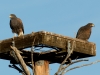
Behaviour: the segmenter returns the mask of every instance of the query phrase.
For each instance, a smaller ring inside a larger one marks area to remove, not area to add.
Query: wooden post
[[[35,75],[49,75],[49,62],[45,60],[40,60],[36,62],[35,63]]]

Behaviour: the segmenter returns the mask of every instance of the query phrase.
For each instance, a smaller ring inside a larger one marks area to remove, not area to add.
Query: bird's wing
[[[13,29],[13,26],[10,19],[10,28]]]
[[[84,26],[83,26],[81,27],[80,27],[77,33],[76,38],[80,37],[84,31]]]
[[[24,34],[24,27],[22,22],[20,18],[17,18],[19,26],[20,26],[20,29],[21,27]]]

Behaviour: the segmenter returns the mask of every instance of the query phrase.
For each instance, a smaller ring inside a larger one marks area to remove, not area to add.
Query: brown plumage
[[[10,28],[11,28],[13,33],[15,33],[19,36],[23,35],[24,33],[24,29],[23,24],[20,18],[17,18],[15,14],[10,14],[9,18],[10,16]]]
[[[92,27],[95,25],[92,23],[88,23],[87,25],[80,27],[77,33],[76,38],[81,39],[86,41],[90,38]]]

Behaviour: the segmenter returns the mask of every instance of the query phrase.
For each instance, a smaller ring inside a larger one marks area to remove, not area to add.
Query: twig
[[[82,64],[84,65],[74,67],[69,69],[64,72],[65,73],[77,68],[81,68],[82,67],[87,66],[100,62],[100,60],[96,60],[98,61],[95,61],[91,63],[87,64]]]
[[[34,65],[33,56],[34,50],[33,49],[33,45],[31,48],[31,57],[32,67],[33,75],[34,75]]]
[[[74,47],[74,46],[75,41],[73,41],[71,50],[70,48],[70,41],[68,41],[68,52],[66,57],[62,63],[61,64],[58,70],[58,71],[54,74],[57,75],[62,71],[63,67],[63,65],[66,61],[71,55],[73,51]]]
[[[28,63],[25,64],[30,67],[32,70],[32,65]]]
[[[16,55],[16,54],[14,50],[11,50],[10,53],[11,56],[15,59],[18,64],[19,62],[19,60],[17,56]],[[15,47],[15,43],[14,38],[13,36],[12,43],[12,47]],[[9,67],[11,67],[17,70],[18,70],[18,67],[13,65],[11,66],[10,64]],[[22,65],[20,64],[18,65],[22,68],[19,70],[23,69]],[[26,75],[24,70],[22,73],[22,75]],[[19,52],[20,54],[20,51]]]
[[[11,45],[12,50],[16,53],[15,54],[17,57],[19,61],[19,65],[20,63],[26,75],[30,75],[30,72],[27,67],[23,59],[18,51],[16,47],[12,47]]]
[[[18,72],[19,70],[19,74],[20,73],[24,72],[18,67],[14,64],[13,65],[9,65],[10,68],[13,68],[17,70]]]
[[[70,41],[68,41],[68,53],[66,57],[62,63],[60,64],[63,65],[66,61],[69,57],[70,57],[72,52],[73,52],[73,49],[70,49]]]
[[[67,68],[71,65],[76,63],[84,61],[88,61],[88,59],[82,59],[78,60],[75,60],[72,62],[63,67],[63,69],[61,73],[61,75],[64,75],[64,72],[66,69]]]
[[[34,75],[34,69],[35,71],[34,67],[34,63],[33,58],[34,48],[33,48],[36,37],[35,35],[32,45],[31,50],[31,57],[32,67],[33,75]],[[32,33],[33,35],[33,32]]]
[[[80,59],[78,60],[74,60],[71,64],[72,66],[72,64],[84,61],[89,61],[89,59]]]

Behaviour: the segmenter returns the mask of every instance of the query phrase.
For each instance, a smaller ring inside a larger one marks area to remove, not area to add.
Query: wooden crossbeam
[[[46,45],[48,47],[55,47],[60,49],[62,53],[63,50],[63,52],[67,50],[67,43],[69,39],[71,44],[74,40],[75,42],[74,52],[77,52],[87,54],[93,56],[97,55],[96,54],[96,47],[95,43],[93,43],[85,41],[78,39],[65,36],[64,36],[57,34],[49,32],[44,31],[40,31],[38,32],[34,32],[30,34],[25,35],[20,37],[16,37],[14,38],[15,43],[15,47],[19,49],[22,49],[31,47],[34,40],[34,45],[38,45],[37,46],[40,44]],[[13,39],[11,38],[3,40],[0,42],[0,53],[6,53],[10,51],[11,50],[10,46],[12,45],[12,41]]]

